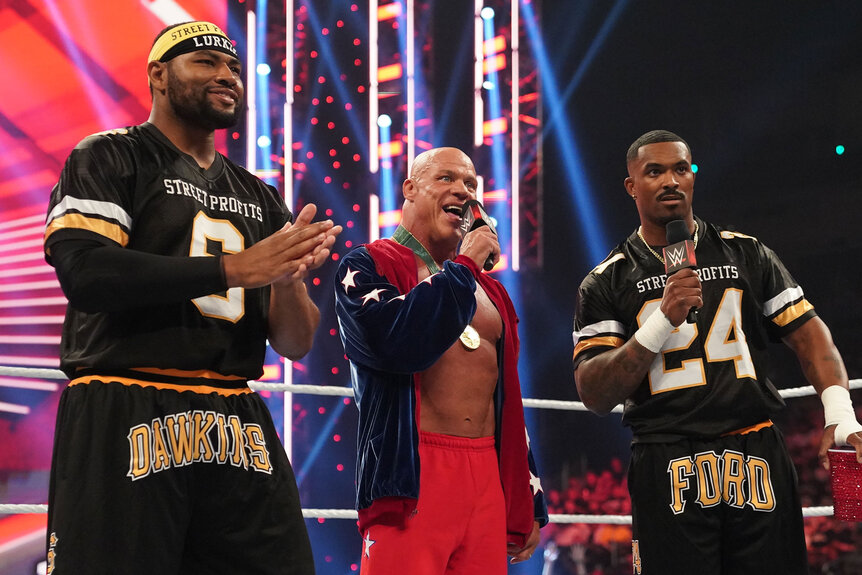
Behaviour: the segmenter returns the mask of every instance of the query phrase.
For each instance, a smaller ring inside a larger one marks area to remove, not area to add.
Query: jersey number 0
[[[213,244],[220,245],[220,253],[225,254],[241,252],[244,248],[244,237],[229,221],[210,218],[200,211],[194,219],[190,250],[190,257],[215,256],[211,247]],[[235,323],[244,316],[244,302],[245,290],[239,286],[228,289],[225,295],[213,294],[196,298],[192,300],[202,315],[225,320]]]

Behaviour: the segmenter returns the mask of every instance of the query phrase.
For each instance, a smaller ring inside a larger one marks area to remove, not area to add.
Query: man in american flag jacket
[[[401,224],[392,237],[358,247],[344,257],[337,273],[336,308],[360,416],[356,483],[360,533],[363,537],[362,573],[506,573],[506,552],[515,563],[529,559],[538,543],[538,528],[547,522],[547,510],[526,434],[517,368],[518,353],[517,316],[503,285],[480,270],[486,259],[499,260],[499,244],[491,228],[486,226],[461,234],[461,207],[475,196],[477,180],[472,161],[457,148],[439,148],[418,155],[402,188],[405,199]]]

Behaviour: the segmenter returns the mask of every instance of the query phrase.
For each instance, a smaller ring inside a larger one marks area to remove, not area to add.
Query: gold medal
[[[463,345],[467,348],[473,350],[477,349],[480,344],[480,337],[476,329],[472,325],[468,324],[462,333],[459,338]]]

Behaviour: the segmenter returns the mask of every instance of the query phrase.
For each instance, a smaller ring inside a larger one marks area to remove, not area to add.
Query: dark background
[[[857,304],[862,246],[854,221],[862,204],[862,181],[858,168],[862,154],[862,12],[857,2],[582,2],[542,0],[542,29],[562,97],[580,70],[576,86],[567,95],[564,120],[577,143],[582,168],[606,239],[600,251],[603,255],[636,228],[639,216],[623,188],[626,149],[640,134],[653,129],[670,129],[687,140],[698,168],[693,201],[697,216],[757,237],[778,253],[832,332],[852,379],[862,377],[858,331],[862,314]],[[525,338],[531,340],[533,393],[538,397],[578,399],[570,370],[572,318],[577,284],[594,265],[572,204],[573,181],[553,132],[559,127],[546,115],[544,146],[544,268],[533,274],[521,274],[526,283],[519,313],[531,318]],[[543,442],[533,445],[540,453],[544,474],[553,475],[582,460],[600,466],[611,454],[627,455],[628,434],[620,429],[618,416],[599,417],[543,410],[540,417],[530,417]],[[772,358],[773,380],[778,388],[807,385],[793,355],[779,343]],[[579,454],[565,462],[554,438],[561,438]],[[847,149],[840,157],[834,149],[839,143]],[[545,103],[556,95],[544,92]]]

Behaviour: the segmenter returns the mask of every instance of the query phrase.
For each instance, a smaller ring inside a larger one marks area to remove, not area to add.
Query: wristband
[[[857,432],[862,432],[862,425],[857,421],[848,389],[840,385],[832,385],[823,390],[820,397],[824,408],[825,428],[835,424],[835,445],[847,445],[848,436]]]
[[[654,311],[634,334],[634,338],[645,348],[654,353],[658,353],[661,349],[670,334],[675,328],[664,314],[660,308]]]

